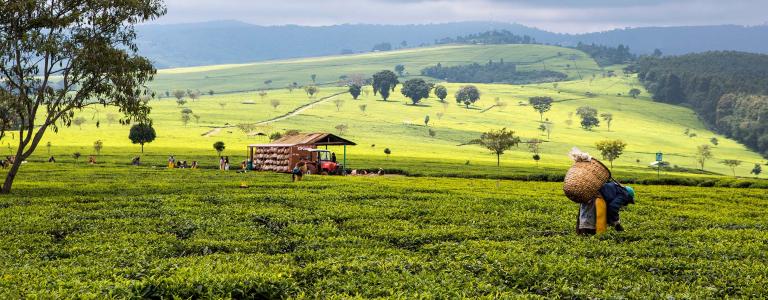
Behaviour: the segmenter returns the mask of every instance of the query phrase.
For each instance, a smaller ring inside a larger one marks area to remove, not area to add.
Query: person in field
[[[170,155],[168,159],[168,168],[171,169],[175,167],[175,159],[173,155]]]
[[[221,156],[219,162],[219,168],[220,170],[224,170],[224,167],[225,161],[223,156]]]
[[[301,181],[304,173],[306,172],[306,164],[304,161],[300,161],[293,169],[291,173],[292,173],[292,182],[299,181]]]
[[[615,182],[610,182],[603,184],[600,190],[600,194],[606,202],[606,224],[611,227],[620,232],[625,230],[621,224],[619,213],[621,208],[635,203],[635,193],[633,188],[629,186],[623,186]],[[582,235],[592,235],[596,234],[597,222],[597,217],[595,199],[586,203],[581,203],[579,211],[577,227],[577,234]]]
[[[230,168],[230,162],[228,156],[225,156],[224,159],[224,170],[228,171]]]
[[[134,166],[139,166],[140,164],[140,158],[141,157],[137,156],[132,159],[131,164]]]

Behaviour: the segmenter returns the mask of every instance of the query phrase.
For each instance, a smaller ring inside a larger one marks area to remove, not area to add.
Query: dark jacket
[[[600,192],[606,202],[607,210],[607,224],[616,224],[619,220],[619,210],[623,207],[629,204],[634,204],[634,199],[630,198],[628,192],[620,185],[614,182],[608,182],[601,187]]]

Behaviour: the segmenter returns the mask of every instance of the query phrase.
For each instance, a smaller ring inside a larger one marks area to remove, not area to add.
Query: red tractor
[[[310,159],[308,163],[308,168],[311,173],[322,174],[326,174],[341,175],[343,171],[344,167],[336,161],[335,153],[333,153],[327,150],[314,149],[309,151],[310,153]]]

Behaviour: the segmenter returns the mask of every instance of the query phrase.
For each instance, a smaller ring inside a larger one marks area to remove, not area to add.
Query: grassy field
[[[185,125],[180,121],[181,109],[173,100],[164,99],[153,102],[152,118],[159,138],[146,146],[145,162],[161,166],[171,153],[181,160],[200,160],[203,166],[215,166],[217,159],[211,144],[223,140],[227,146],[225,153],[238,162],[245,158],[247,144],[268,142],[267,137],[247,135],[234,126],[243,123],[256,123],[285,115],[305,105],[313,105],[288,118],[259,126],[257,131],[267,133],[289,129],[297,129],[305,132],[320,131],[339,133],[335,127],[341,123],[349,127],[342,135],[359,144],[348,149],[348,160],[350,168],[397,169],[413,174],[436,175],[451,175],[504,176],[523,173],[564,173],[570,164],[566,154],[574,145],[597,156],[593,143],[603,139],[621,139],[628,143],[626,151],[614,164],[616,173],[626,178],[655,176],[655,171],[647,167],[658,151],[665,153],[665,160],[682,168],[698,169],[695,154],[697,145],[709,144],[710,137],[717,137],[720,143],[714,147],[714,157],[705,164],[706,171],[730,175],[732,170],[718,162],[725,159],[736,159],[744,162],[736,171],[737,176],[749,177],[753,164],[765,161],[761,157],[735,142],[708,130],[689,109],[650,101],[645,94],[635,99],[625,95],[630,88],[637,87],[635,78],[623,77],[603,78],[599,76],[593,80],[560,82],[556,90],[552,84],[518,85],[477,85],[483,94],[481,100],[469,109],[454,103],[452,95],[462,84],[446,84],[451,95],[444,104],[433,97],[416,106],[406,104],[407,100],[397,90],[387,103],[370,93],[355,101],[340,87],[323,87],[319,96],[310,99],[301,91],[273,90],[263,99],[255,93],[246,93],[206,96],[184,105],[201,118]],[[106,122],[110,110],[88,110],[80,114],[87,119],[82,128],[76,126],[48,135],[33,159],[46,160],[48,153],[45,144],[51,142],[51,154],[65,162],[73,152],[93,155],[92,143],[99,138],[105,143],[99,162],[127,164],[133,156],[140,154],[138,145],[131,145],[127,137],[129,128]],[[540,146],[542,159],[537,165],[525,144],[510,151],[502,157],[503,170],[499,173],[493,167],[496,158],[486,150],[476,145],[458,146],[480,136],[481,132],[502,127],[511,128],[525,140],[536,138],[547,141]],[[590,132],[578,127],[579,117],[572,114],[573,124],[569,126],[566,121],[577,108],[585,104],[615,115],[609,132],[604,124]],[[526,104],[528,96],[552,96],[557,101],[545,116],[555,124],[549,140],[539,129],[540,115]],[[495,97],[508,104],[504,110],[494,107]],[[698,134],[692,138],[682,134],[687,129]],[[392,155],[388,159],[383,152],[385,148],[391,149]],[[276,109],[269,104],[275,99],[281,102]],[[424,125],[425,116],[430,116],[429,127]],[[594,93],[596,97],[585,97],[586,92]],[[429,135],[430,128],[436,133],[434,137]],[[342,101],[338,110],[335,100]],[[359,108],[365,104],[365,113]]]
[[[223,173],[219,171],[64,165],[49,170],[46,163],[30,163],[20,177],[14,195],[0,198],[0,298],[257,298],[438,297],[501,298],[522,296],[556,298],[764,298],[768,293],[766,280],[768,200],[763,190],[654,186],[637,186],[638,203],[621,213],[626,233],[581,238],[572,234],[577,206],[562,196],[561,184],[503,181],[499,190],[493,180],[397,177],[309,177],[301,183],[291,184],[287,175],[267,173]],[[250,189],[237,188],[243,181]]]
[[[261,62],[249,64],[207,66],[161,70],[152,84],[152,88],[162,95],[166,91],[193,89],[206,93],[210,90],[219,93],[238,91],[251,91],[259,89],[282,88],[293,82],[303,85],[312,84],[310,75],[316,74],[316,84],[335,84],[342,75],[360,74],[369,75],[384,69],[392,70],[397,64],[404,64],[409,75],[419,75],[422,68],[439,64],[447,66],[503,60],[509,63],[515,63],[521,71],[548,69],[568,74],[570,79],[584,78],[600,71],[596,63],[586,54],[578,50],[544,45],[490,45],[480,46],[458,45],[352,55]],[[267,80],[273,80],[270,85],[263,84]]]

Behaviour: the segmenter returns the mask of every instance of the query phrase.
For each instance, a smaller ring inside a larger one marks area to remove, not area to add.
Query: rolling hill
[[[237,162],[244,159],[247,144],[268,142],[267,137],[248,135],[237,128],[236,124],[258,124],[255,132],[269,133],[292,129],[335,132],[357,142],[358,146],[349,149],[349,167],[357,168],[398,170],[418,175],[469,176],[506,176],[516,174],[563,173],[570,163],[565,154],[575,146],[597,155],[594,142],[604,139],[622,139],[630,145],[615,163],[615,173],[625,178],[656,176],[655,171],[647,167],[657,151],[665,152],[665,160],[682,169],[696,169],[696,146],[709,143],[710,138],[716,137],[721,141],[714,149],[715,157],[706,163],[705,170],[730,175],[731,169],[717,162],[726,159],[736,159],[744,163],[734,171],[740,176],[749,176],[752,164],[764,161],[760,156],[733,141],[709,131],[689,108],[652,102],[646,91],[636,99],[625,95],[630,88],[642,88],[636,78],[623,74],[619,68],[611,68],[618,76],[605,78],[592,60],[578,53],[577,67],[565,67],[570,61],[555,54],[575,50],[535,45],[504,46],[451,46],[349,56],[341,56],[235,65],[226,65],[162,70],[154,84],[157,89],[194,88],[222,91],[263,87],[263,80],[272,79],[275,89],[293,81],[308,82],[310,74],[317,74],[319,81],[334,81],[341,75],[353,73],[369,74],[402,63],[410,71],[440,62],[454,64],[503,58],[508,62],[546,62],[546,67],[568,72],[572,81],[524,85],[478,84],[483,96],[476,105],[468,109],[453,102],[453,94],[463,83],[445,83],[450,95],[444,104],[431,97],[418,106],[411,105],[397,90],[389,101],[381,101],[369,91],[354,101],[344,88],[333,85],[322,86],[318,98],[309,98],[300,90],[270,89],[263,98],[254,92],[215,93],[184,104],[200,118],[183,125],[180,116],[181,106],[169,98],[154,100],[152,116],[159,138],[146,146],[145,163],[162,166],[167,156],[173,154],[179,159],[201,161],[202,167],[214,167],[216,159],[211,144],[223,140],[227,146],[225,153]],[[105,145],[100,159],[112,163],[127,164],[140,148],[127,140],[128,128],[104,122],[111,110],[87,110],[80,114],[86,119],[82,128],[73,127],[45,136],[52,144],[51,154],[64,159],[74,152],[91,153],[94,140],[101,139]],[[526,141],[534,138],[546,141],[541,146],[542,161],[536,163],[525,144],[510,151],[502,157],[502,171],[496,173],[494,156],[477,145],[464,145],[485,131],[504,127],[512,129]],[[615,115],[609,132],[604,124],[590,132],[579,128],[575,110],[584,104]],[[531,96],[552,96],[556,102],[544,117],[554,122],[554,129],[549,138],[540,129],[539,114],[526,104]],[[36,160],[44,160],[48,153],[38,149]],[[507,104],[504,108],[494,107],[496,99]],[[544,68],[544,63],[527,64],[531,68]],[[388,159],[383,152],[383,148],[391,148],[392,154]],[[684,135],[685,130],[697,133],[696,138]],[[347,130],[339,132],[337,125],[347,125]],[[423,123],[426,116],[431,117],[428,126]],[[277,122],[268,121],[283,116]],[[101,119],[101,127],[94,126]]]
[[[268,60],[335,55],[342,53],[355,53],[371,51],[374,45],[384,42],[390,43],[395,48],[400,48],[404,41],[406,47],[418,47],[433,44],[435,40],[494,30],[506,30],[518,35],[528,35],[543,43],[557,45],[574,46],[579,42],[616,46],[620,44],[627,45],[637,54],[650,54],[657,48],[668,54],[674,55],[714,50],[732,50],[763,53],[768,53],[768,44],[764,38],[768,33],[768,26],[757,26],[749,27],[733,25],[631,28],[581,34],[558,34],[518,24],[499,22],[466,22],[414,25],[386,25],[352,24],[329,26],[260,26],[234,21],[218,21],[212,22],[165,25],[145,25],[138,28],[138,43],[142,54],[152,59],[156,65],[164,68],[239,63]]]

